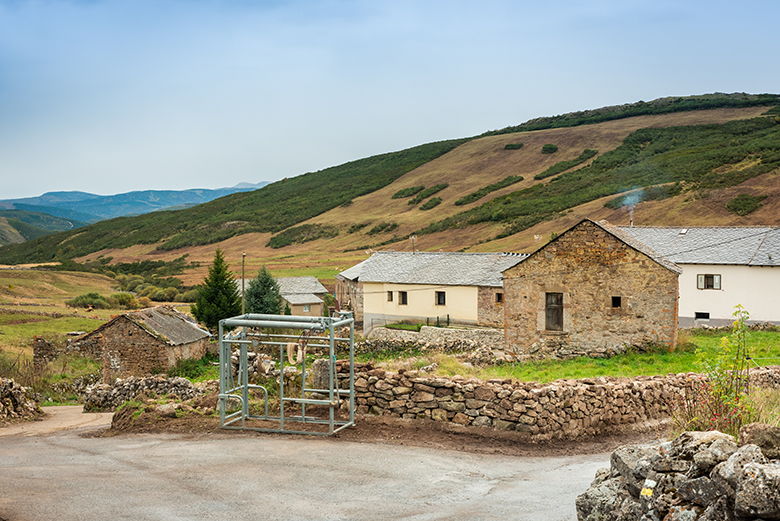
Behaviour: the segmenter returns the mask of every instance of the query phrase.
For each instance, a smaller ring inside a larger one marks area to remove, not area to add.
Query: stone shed
[[[156,370],[164,370],[174,366],[178,360],[203,357],[208,350],[210,334],[197,326],[192,318],[170,307],[161,306],[126,313],[115,317],[98,328],[74,341],[73,346],[83,353],[89,354],[103,361],[103,383],[111,383],[116,377],[141,376],[147,375]]]
[[[631,236],[604,221],[596,222],[585,219],[545,245],[518,264],[504,271],[505,315],[505,347],[520,353],[542,357],[566,358],[576,356],[607,356],[624,351],[627,345],[664,344],[674,346],[677,340],[678,318],[678,279],[680,268]]]

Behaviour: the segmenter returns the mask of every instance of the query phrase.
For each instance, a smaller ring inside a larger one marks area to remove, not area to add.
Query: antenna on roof
[[[415,235],[411,235],[409,238],[412,248],[412,253],[414,254],[416,250],[416,244],[417,236]]]

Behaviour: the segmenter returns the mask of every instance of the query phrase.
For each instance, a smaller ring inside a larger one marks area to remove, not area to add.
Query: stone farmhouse
[[[192,318],[169,307],[159,306],[121,314],[113,318],[93,331],[75,340],[72,345],[78,351],[103,361],[103,381],[111,384],[117,377],[143,376],[160,369],[164,370],[174,366],[178,360],[192,358],[198,359],[206,355],[210,342],[210,334],[197,326]]]
[[[681,327],[692,327],[704,325],[717,326],[728,325],[734,321],[732,314],[736,305],[741,304],[750,314],[752,322],[771,322],[780,325],[780,227],[649,227],[620,227],[623,232],[646,244],[683,269],[680,278],[679,322]]]
[[[336,296],[346,300],[353,309],[357,306],[361,308],[364,334],[378,326],[401,321],[409,321],[435,324],[437,320],[458,324],[501,327],[504,321],[503,311],[504,299],[501,276],[503,270],[520,262],[525,256],[520,254],[429,252],[376,252],[369,259],[339,274],[336,285]]]
[[[626,345],[640,345],[648,343],[675,345],[677,340],[678,317],[678,277],[683,270],[620,229],[605,222],[596,222],[585,219],[515,265],[503,271],[505,331],[505,347],[519,353],[548,357],[565,357],[577,355],[606,356],[622,351]]]
[[[335,296],[341,307],[352,311],[356,322],[363,323],[363,284],[360,280],[360,276],[363,266],[368,262],[368,258],[358,264],[335,275]]]

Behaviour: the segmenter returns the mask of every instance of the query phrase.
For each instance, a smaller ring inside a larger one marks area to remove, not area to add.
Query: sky
[[[776,0],[731,2],[673,0],[561,0],[548,2],[517,0],[284,0],[0,0],[0,199],[29,197],[52,191],[82,191],[105,195],[141,190],[176,190],[233,186],[241,182],[272,181],[434,141],[471,136],[538,117],[664,97],[721,92],[778,93],[780,89],[776,28],[780,7]]]

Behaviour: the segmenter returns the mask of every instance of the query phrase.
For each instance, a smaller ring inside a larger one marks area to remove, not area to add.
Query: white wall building
[[[631,235],[682,268],[683,272],[679,278],[679,305],[680,327],[691,327],[703,325],[718,326],[732,324],[735,305],[741,305],[750,313],[750,322],[771,322],[780,324],[780,227],[620,227],[623,231]]]

